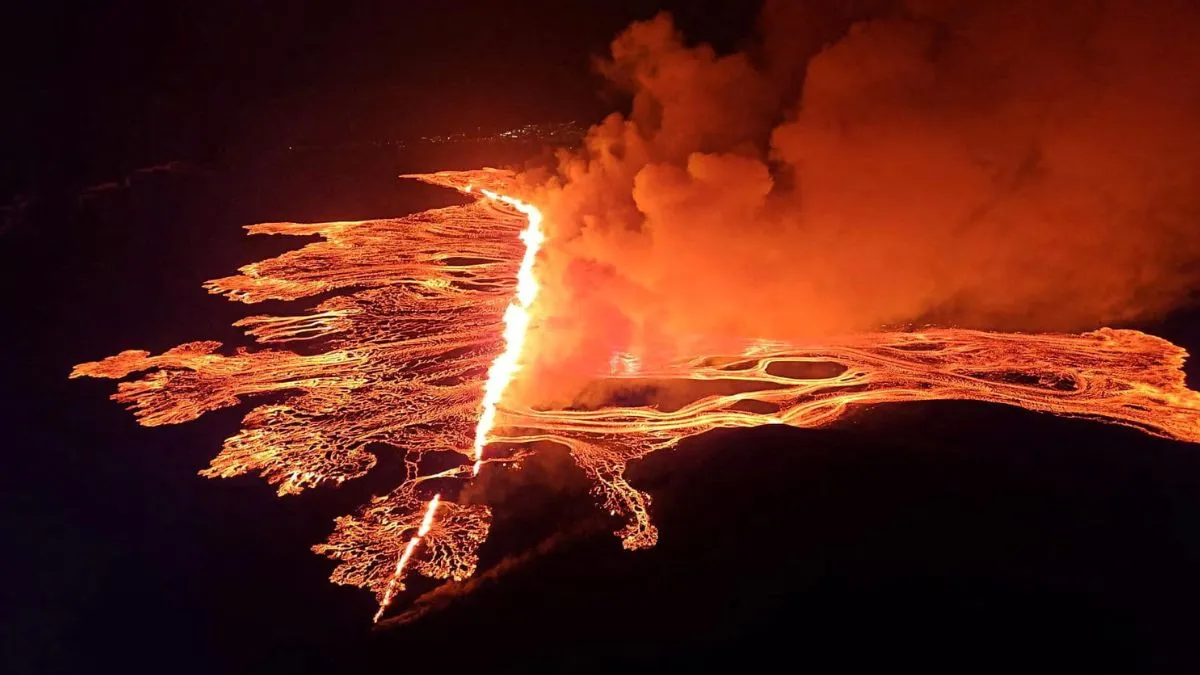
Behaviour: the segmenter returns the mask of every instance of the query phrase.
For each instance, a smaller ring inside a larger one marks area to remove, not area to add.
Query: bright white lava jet
[[[481,191],[486,197],[506,203],[527,217],[529,226],[519,235],[526,246],[523,258],[518,271],[516,293],[504,316],[504,332],[505,348],[490,367],[484,389],[481,414],[476,430],[473,452],[474,461],[473,475],[477,475],[482,464],[483,449],[494,426],[497,406],[505,390],[519,369],[519,361],[530,319],[529,308],[539,292],[539,286],[533,272],[535,258],[545,238],[541,229],[542,215],[539,209],[523,201],[485,189]]]
[[[380,607],[374,616],[373,621],[377,623],[391,603],[404,570],[416,547],[432,526],[434,516],[440,501],[440,494],[436,494],[429,504],[417,533],[411,538],[397,562],[395,571],[385,591]]]

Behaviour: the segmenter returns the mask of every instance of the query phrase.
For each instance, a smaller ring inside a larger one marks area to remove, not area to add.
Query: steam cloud
[[[803,339],[911,322],[1022,330],[1079,330],[1154,316],[1186,300],[1198,277],[1200,190],[1200,10],[1192,2],[927,0],[904,2],[767,3],[760,39],[743,52],[720,56],[707,46],[688,46],[667,14],[627,27],[598,67],[611,82],[633,96],[630,115],[613,114],[591,130],[581,151],[561,154],[551,177],[528,173],[552,234],[541,269],[547,315],[536,335],[541,369],[593,373],[617,349],[681,348],[692,336]]]

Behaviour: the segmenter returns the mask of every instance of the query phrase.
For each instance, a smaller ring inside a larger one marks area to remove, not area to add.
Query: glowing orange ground
[[[709,386],[720,392],[674,407],[610,407],[593,410],[531,410],[503,400],[503,391],[520,369],[527,310],[537,295],[534,259],[541,240],[536,209],[501,195],[510,174],[476,170],[417,176],[421,180],[483,195],[478,202],[387,220],[311,224],[269,223],[248,227],[252,234],[320,235],[324,240],[240,269],[241,274],[207,282],[208,290],[245,303],[298,299],[338,289],[345,291],[298,316],[251,316],[238,322],[264,348],[222,355],[216,342],[190,342],[158,355],[136,350],[77,366],[70,376],[122,378],[137,372],[142,376],[119,384],[114,399],[129,406],[144,426],[185,422],[256,395],[277,393],[272,402],[255,406],[202,475],[221,478],[256,471],[283,495],[363,476],[376,462],[367,445],[387,444],[403,454],[408,475],[392,492],[375,498],[355,515],[338,518],[329,540],[313,549],[339,561],[331,580],[371,589],[380,600],[379,618],[413,572],[435,579],[463,579],[476,571],[478,547],[487,536],[491,515],[487,505],[458,503],[422,487],[432,478],[472,479],[488,442],[563,444],[594,483],[606,509],[628,520],[619,534],[628,549],[652,546],[658,537],[650,515],[650,497],[626,483],[626,463],[710,429],[780,423],[804,428],[828,425],[856,404],[953,399],[985,401],[1132,426],[1154,435],[1200,442],[1200,395],[1186,387],[1181,367],[1187,353],[1167,341],[1137,331],[1105,329],[1081,335],[1003,334],[954,329],[870,334],[822,345],[792,345],[747,341],[739,350],[644,368],[636,355],[615,354],[610,372],[597,377]],[[435,450],[462,454],[462,466],[432,475],[418,472],[421,456]]]

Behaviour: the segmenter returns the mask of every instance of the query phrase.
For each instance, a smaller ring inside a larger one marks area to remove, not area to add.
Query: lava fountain
[[[496,410],[504,391],[518,370],[518,364],[530,320],[529,309],[537,295],[539,286],[533,272],[533,265],[544,238],[541,228],[542,214],[536,207],[511,197],[486,189],[480,189],[489,199],[498,200],[509,205],[527,217],[528,225],[520,236],[525,245],[525,250],[517,275],[515,297],[504,313],[504,337],[505,349],[491,366],[485,385],[480,420],[476,428],[473,450],[475,460],[472,473],[477,476],[482,463],[484,447],[495,424]],[[470,192],[473,187],[468,185],[465,191]]]
[[[1167,341],[1138,331],[1105,329],[1080,335],[994,333],[955,329],[878,333],[848,337],[831,344],[782,344],[749,339],[725,352],[651,364],[637,354],[614,354],[611,372],[595,374],[598,380],[681,383],[710,391],[676,406],[611,406],[588,410],[536,410],[505,399],[505,390],[521,369],[526,332],[538,291],[534,268],[543,237],[540,211],[510,195],[513,175],[486,170],[417,175],[413,178],[480,196],[476,202],[387,220],[317,223],[266,223],[249,227],[250,234],[319,235],[321,240],[206,283],[207,290],[247,304],[332,293],[332,297],[295,316],[252,315],[237,322],[259,346],[222,354],[220,342],[189,342],[157,355],[136,349],[75,367],[70,377],[136,378],[120,382],[113,399],[130,407],[141,425],[182,423],[257,396],[273,395],[246,412],[241,427],[200,475],[223,478],[256,471],[284,496],[364,476],[377,462],[367,446],[386,447],[402,456],[406,474],[389,493],[375,497],[355,514],[337,518],[329,540],[313,549],[337,561],[331,580],[372,590],[379,601],[379,621],[413,573],[437,580],[462,580],[474,574],[492,516],[488,505],[456,501],[428,481],[472,480],[484,462],[505,462],[524,456],[485,457],[489,441],[518,445],[541,441],[563,445],[595,485],[604,508],[627,522],[617,534],[629,550],[656,543],[650,497],[625,481],[627,463],[709,430],[779,424],[808,428],[830,425],[855,405],[953,399],[1001,403],[1038,411],[1126,425],[1164,437],[1200,443],[1200,396],[1185,385],[1182,367],[1187,352]],[[429,452],[457,453],[461,465],[423,474],[420,460]]]

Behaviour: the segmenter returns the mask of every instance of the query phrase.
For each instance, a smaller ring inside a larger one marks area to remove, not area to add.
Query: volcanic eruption
[[[722,56],[707,46],[689,47],[665,15],[633,26],[617,40],[602,70],[633,95],[633,114],[608,118],[550,172],[452,171],[410,177],[477,197],[472,203],[387,220],[253,225],[250,234],[318,235],[321,240],[207,283],[207,290],[247,304],[335,294],[306,312],[290,316],[253,315],[237,322],[261,347],[223,354],[217,342],[190,342],[158,355],[132,350],[74,368],[71,376],[125,378],[115,395],[146,426],[178,423],[266,394],[201,475],[227,477],[255,471],[285,495],[362,476],[376,464],[368,445],[384,444],[403,456],[406,476],[393,490],[337,521],[329,540],[313,549],[338,561],[331,580],[370,589],[379,599],[378,622],[412,575],[463,580],[475,572],[491,518],[490,506],[447,492],[445,484],[471,482],[485,465],[517,463],[537,441],[565,446],[589,478],[604,509],[626,521],[617,533],[628,550],[653,546],[657,539],[649,496],[624,478],[628,463],[712,429],[777,424],[809,428],[832,424],[856,405],[960,398],[1130,426],[1154,435],[1200,443],[1200,396],[1183,381],[1184,349],[1144,332],[1097,327],[1155,314],[1182,301],[1192,285],[1200,244],[1189,232],[1196,210],[1196,154],[1176,150],[1196,137],[1172,135],[1197,107],[1196,88],[1159,90],[1140,77],[1145,59],[1173,58],[1182,71],[1200,55],[1185,31],[1130,3],[1073,3],[1064,16],[1089,18],[1087,38],[1068,45],[1041,42],[1063,26],[1038,20],[1035,4],[922,2],[878,12],[871,3],[846,3],[802,49],[773,35],[798,21],[785,6],[768,4],[767,38],[758,50]],[[423,472],[421,459],[433,452],[456,453],[460,465]],[[1087,140],[1118,126],[1128,132],[1101,149]],[[614,393],[642,388],[646,400],[616,403]],[[1103,54],[1097,73],[1080,65]]]

